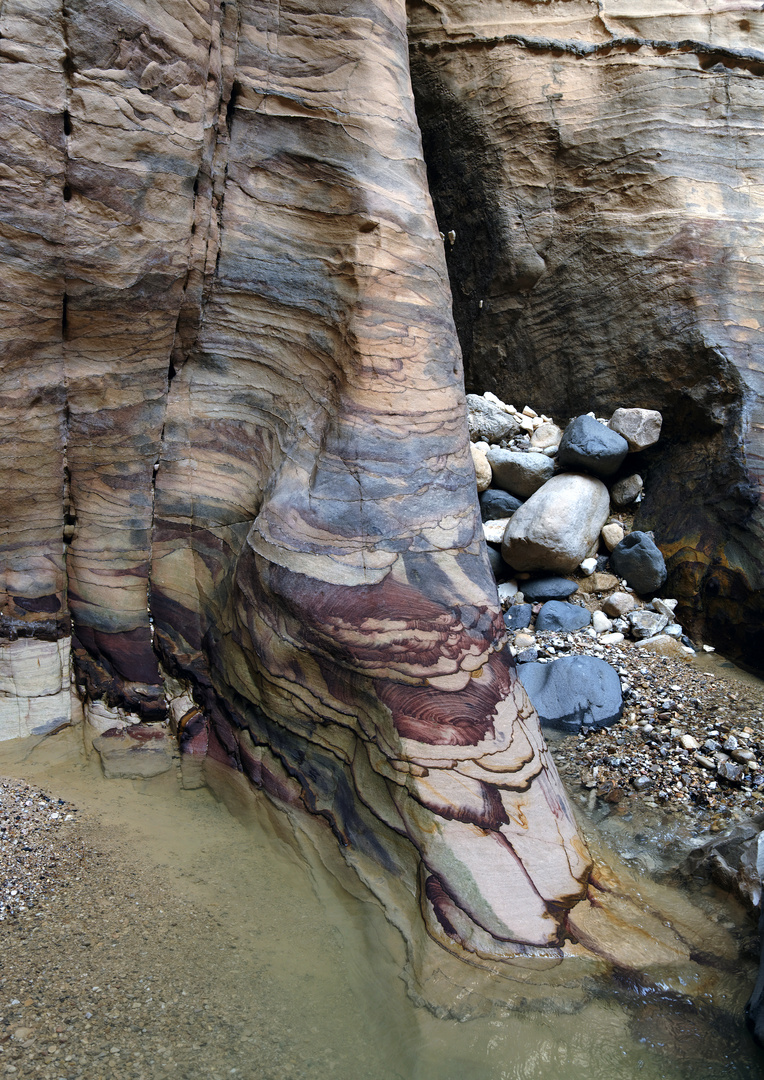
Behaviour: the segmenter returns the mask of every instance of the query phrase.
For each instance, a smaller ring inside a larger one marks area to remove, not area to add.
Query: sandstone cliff
[[[729,654],[760,670],[764,653],[764,520],[760,501],[764,477],[763,220],[760,121],[764,104],[764,17],[755,3],[652,5],[631,0],[483,3],[410,0],[412,72],[433,198],[441,229],[457,235],[446,245],[457,325],[465,355],[467,390],[491,389],[506,400],[527,400],[563,419],[593,409],[604,416],[620,405],[660,408],[665,422],[659,454],[645,453],[649,492],[637,525],[654,529],[669,562],[668,594],[680,597],[682,622]]]

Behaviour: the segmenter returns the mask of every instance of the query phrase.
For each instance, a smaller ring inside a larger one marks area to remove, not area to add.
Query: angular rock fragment
[[[597,542],[600,532],[609,512],[609,497],[607,489],[601,481],[593,477],[572,473],[554,476],[515,512],[506,529],[502,546],[502,554],[506,562],[518,570],[547,570],[569,572],[577,567]]]
[[[620,507],[624,507],[630,504],[642,493],[644,485],[642,478],[637,474],[633,474],[618,481],[611,486],[611,499],[615,506]]]
[[[668,621],[665,615],[645,609],[628,612],[627,616],[633,636],[638,639],[643,639],[653,637],[660,633],[666,626]]]
[[[609,428],[624,438],[628,444],[629,451],[640,451],[656,443],[659,439],[662,425],[662,414],[656,410],[637,408],[620,408],[614,412],[609,422]]]
[[[471,439],[475,441],[483,439],[490,443],[498,443],[519,431],[519,423],[514,417],[486,398],[475,394],[468,394],[466,398],[468,426]]]
[[[566,428],[559,446],[558,458],[559,464],[578,470],[582,470],[600,477],[609,477],[617,471],[628,452],[628,445],[623,438],[588,415],[582,415],[575,418]]]

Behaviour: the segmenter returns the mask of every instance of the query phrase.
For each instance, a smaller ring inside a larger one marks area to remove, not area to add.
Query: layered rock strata
[[[594,410],[607,416],[616,405],[660,409],[664,419],[660,458],[644,453],[651,484],[637,527],[656,531],[669,563],[668,591],[679,598],[682,618],[695,633],[759,670],[764,656],[764,523],[761,504],[764,440],[764,358],[761,317],[763,291],[760,116],[764,102],[764,16],[755,3],[709,8],[680,4],[659,9],[625,0],[534,4],[513,0],[501,5],[454,0],[436,4],[409,3],[412,70],[433,198],[445,244],[469,390],[491,390],[506,400],[540,400],[561,419]]]
[[[72,634],[75,686],[95,731],[164,718],[170,685],[183,752],[227,766],[284,802],[323,816],[345,849],[417,884],[431,934],[448,946],[497,959],[562,944],[567,910],[585,895],[590,862],[513,665],[482,536],[442,245],[429,198],[409,80],[403,4],[325,5],[170,0],[159,7],[111,2],[31,5],[21,1],[3,8],[4,172],[5,333],[11,343],[4,401],[8,434],[4,627],[9,650],[43,643],[56,649],[51,695],[67,695],[68,670],[56,645]]]

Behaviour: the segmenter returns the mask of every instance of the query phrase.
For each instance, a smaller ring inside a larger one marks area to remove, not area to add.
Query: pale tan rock
[[[623,540],[625,533],[622,525],[614,522],[604,525],[601,531],[602,539],[609,552],[611,551]]]
[[[664,634],[660,634],[653,637],[645,639],[636,643],[636,648],[653,654],[670,658],[686,660],[693,655],[693,650],[683,645],[674,637]]]
[[[544,449],[548,447],[558,446],[562,437],[562,431],[556,424],[542,421],[536,428],[531,436],[530,440],[531,446],[540,449]]]
[[[609,573],[601,571],[596,571],[591,575],[580,580],[578,587],[580,592],[587,594],[608,592],[608,591],[617,587],[619,583],[618,579],[613,575]],[[603,609],[611,613],[603,602]]]
[[[637,408],[620,408],[615,411],[609,421],[608,426],[627,441],[630,451],[638,451],[646,448],[657,442],[660,436],[662,421],[661,413],[656,410]]]
[[[639,603],[631,593],[618,591],[611,594],[603,601],[602,608],[607,614],[616,617],[622,617],[639,607]]]
[[[500,518],[483,523],[483,533],[485,541],[492,544],[500,544],[503,540],[507,525],[511,520],[511,518]]]
[[[578,566],[596,540],[609,511],[609,497],[607,489],[601,481],[583,474],[569,473],[552,477],[521,506],[511,518],[504,535],[502,557],[517,570],[555,570],[570,572]]]
[[[470,448],[476,475],[477,488],[478,492],[482,492],[488,489],[491,485],[492,475],[491,467],[485,452],[475,444],[471,444]]]

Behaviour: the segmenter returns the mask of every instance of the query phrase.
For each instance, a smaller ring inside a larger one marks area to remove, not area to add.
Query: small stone
[[[579,568],[586,577],[591,576],[597,568],[597,560],[594,556],[583,560]]]
[[[483,532],[485,541],[490,544],[501,544],[507,527],[511,519],[508,518],[487,521],[483,523]]]
[[[685,646],[678,640],[665,634],[658,635],[638,641],[635,647],[642,651],[669,658],[687,661],[695,651]]]
[[[604,633],[599,636],[598,640],[600,644],[607,646],[619,644],[625,640],[624,634],[620,632],[614,632],[610,633]]]
[[[715,771],[716,767],[715,762],[711,759],[704,755],[695,754],[693,758],[694,761],[703,768],[710,771]]]
[[[532,663],[538,661],[539,655],[537,647],[531,647],[523,650],[517,654],[515,659],[518,664]]]
[[[639,791],[643,791],[653,786],[654,782],[652,778],[643,774],[632,779],[631,783],[634,788]]]
[[[656,410],[637,408],[619,408],[613,414],[609,422],[609,428],[624,438],[628,445],[628,449],[633,452],[641,450],[656,443],[659,439],[662,425],[662,414]]]
[[[623,527],[620,523],[612,522],[602,527],[601,534],[602,539],[609,552],[612,551],[624,538],[624,531]]]
[[[505,626],[510,630],[518,630],[527,628],[530,624],[532,615],[532,606],[529,604],[518,604],[513,606],[505,612],[503,618]]]
[[[660,613],[665,614],[670,622],[674,622],[674,611],[677,605],[678,601],[674,599],[667,599],[656,597],[650,602],[654,610]]]
[[[709,653],[715,652],[715,648],[709,645],[703,643],[702,648],[704,652]]]
[[[592,616],[592,625],[598,634],[606,633],[612,629],[612,621],[601,611],[595,611]]]
[[[607,592],[617,587],[619,583],[617,578],[613,575],[599,570],[589,577],[579,581],[579,590],[583,593],[587,594]]]
[[[470,448],[476,476],[477,489],[479,493],[486,491],[490,487],[492,479],[492,471],[485,452],[479,447],[471,442]]]
[[[685,750],[695,750],[699,749],[699,743],[691,734],[682,734],[679,740],[680,743]]]
[[[559,601],[552,600],[544,603],[537,617],[536,624],[536,632],[572,632],[589,625],[591,621],[591,613],[585,608],[577,605]]]
[[[661,632],[666,625],[667,620],[664,615],[645,609],[630,612],[627,616],[632,634],[638,640],[655,636]]]
[[[516,650],[521,651],[526,648],[534,647],[535,643],[535,635],[531,633],[519,633],[515,635],[513,643]]]
[[[528,580],[523,583],[523,590],[525,598],[530,601],[565,600],[576,592],[578,588],[578,583],[564,577],[551,576]]]
[[[729,752],[738,749],[738,739],[733,735],[729,735],[722,745],[722,750]]]
[[[620,507],[626,506],[633,502],[643,492],[643,480],[637,473],[616,482],[611,489],[611,499],[615,506]]]
[[[755,755],[751,750],[737,748],[739,749],[733,749],[731,756],[732,760],[741,764],[747,764],[755,761]]]
[[[736,783],[741,781],[744,774],[744,768],[739,764],[728,760],[718,765],[717,771],[717,775],[721,778],[730,782]]]
[[[603,610],[608,614],[617,617],[621,617],[626,615],[638,607],[638,603],[632,594],[618,591],[607,597],[603,603]]]
[[[514,581],[510,581],[499,585],[497,591],[499,600],[502,604],[512,599],[518,594],[518,584]]]

